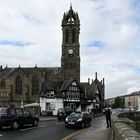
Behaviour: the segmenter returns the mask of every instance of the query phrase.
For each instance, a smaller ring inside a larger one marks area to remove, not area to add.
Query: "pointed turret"
[[[70,4],[70,8],[68,12],[64,13],[63,19],[62,22],[62,27],[63,25],[72,24],[80,24],[80,22],[79,17],[77,11],[76,14],[72,8],[72,4]]]

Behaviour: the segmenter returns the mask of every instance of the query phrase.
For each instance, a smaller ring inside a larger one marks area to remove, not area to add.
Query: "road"
[[[39,123],[38,127],[26,126],[25,126],[21,129],[16,130],[12,130],[9,128],[5,128],[1,130],[0,131],[0,140],[60,140],[70,134],[74,132],[79,131],[79,129],[77,128],[70,128],[69,130],[67,127],[66,129],[63,121],[44,121]]]

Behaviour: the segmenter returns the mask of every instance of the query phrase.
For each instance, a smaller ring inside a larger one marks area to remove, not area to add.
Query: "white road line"
[[[22,129],[20,130],[21,132],[30,130],[40,128],[47,127],[49,125],[43,125],[41,126],[35,127],[25,128],[27,129]]]
[[[0,136],[3,136],[1,133]]]

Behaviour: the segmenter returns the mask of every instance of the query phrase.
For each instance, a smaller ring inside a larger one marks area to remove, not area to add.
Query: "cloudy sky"
[[[87,78],[95,79],[95,72],[98,72],[98,79],[102,80],[103,76],[105,78],[106,94],[106,98],[118,96],[140,90],[140,13],[140,0],[0,0],[0,63],[4,68],[7,64],[10,67],[16,67],[20,65],[22,67],[32,67],[36,65],[39,67],[60,67],[61,63],[61,49],[62,35],[61,24],[63,13],[68,11],[71,3],[74,11],[78,12],[80,19],[81,26],[80,35],[81,71],[81,81],[88,81]]]

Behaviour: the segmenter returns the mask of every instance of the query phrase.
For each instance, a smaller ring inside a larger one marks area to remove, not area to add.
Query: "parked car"
[[[70,114],[65,120],[65,126],[67,127],[71,126],[84,128],[84,127],[92,125],[91,124],[91,122],[92,120],[89,113],[85,112],[74,112]]]
[[[126,112],[135,111],[135,109],[133,108],[122,108],[122,112]]]
[[[26,124],[32,124],[33,126],[37,126],[38,124],[39,118],[35,116],[32,115],[28,110],[20,108],[10,107],[0,107],[0,128],[2,128],[4,126],[9,126],[13,129],[17,129],[20,125],[21,127],[24,126]]]
[[[112,115],[117,115],[121,113],[122,113],[123,109],[122,111],[122,108],[114,108],[116,109],[112,109]]]
[[[59,110],[58,108],[57,115],[58,120],[64,119],[63,120],[66,118],[66,113],[64,109],[60,108]]]

